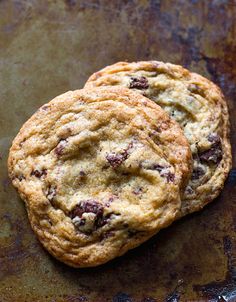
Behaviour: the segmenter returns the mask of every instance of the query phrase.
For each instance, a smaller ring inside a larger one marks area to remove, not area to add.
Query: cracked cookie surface
[[[174,121],[158,106],[148,99],[137,93],[124,88],[96,88],[79,90],[65,93],[40,108],[23,126],[13,142],[8,159],[9,174],[14,185],[25,202],[32,228],[46,249],[59,260],[76,267],[96,266],[124,253],[143,242],[173,221],[181,205],[180,198],[180,190],[188,180],[191,169],[191,154],[189,145],[179,125]]]
[[[187,186],[182,201],[181,211],[179,217],[201,209],[207,204],[217,197],[223,187],[226,178],[231,167],[231,149],[229,139],[229,120],[227,106],[226,102],[219,88],[214,84],[205,78],[195,73],[192,73],[180,66],[172,64],[155,61],[149,61],[145,62],[136,62],[132,63],[120,62],[105,68],[93,74],[86,83],[85,87],[108,86],[114,86],[119,85],[136,91],[144,95],[162,107],[173,118],[180,124],[190,144],[194,161],[192,177]]]

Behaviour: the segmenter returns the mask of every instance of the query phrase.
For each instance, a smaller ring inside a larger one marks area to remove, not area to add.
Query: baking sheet
[[[72,269],[52,258],[42,247],[34,235],[29,225],[23,203],[18,197],[7,177],[6,162],[11,141],[22,125],[38,107],[57,95],[71,89],[81,88],[90,74],[104,66],[123,59],[128,61],[155,59],[181,64],[215,81],[222,89],[227,97],[231,116],[231,143],[235,154],[236,132],[236,2],[222,0],[202,1],[191,0],[141,1],[95,1],[57,0],[53,1],[39,0],[0,0],[0,196],[0,302],[35,302],[39,301],[62,302],[78,301],[101,302],[109,301],[118,302],[193,301],[236,301],[236,169],[232,170],[230,176],[220,197],[201,212],[187,217],[161,232],[142,246],[107,264],[93,269]]]

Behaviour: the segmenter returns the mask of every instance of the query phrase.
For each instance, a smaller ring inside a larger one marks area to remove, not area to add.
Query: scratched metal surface
[[[100,302],[111,301],[115,302],[200,301],[236,301],[236,170],[232,170],[230,176],[220,197],[203,211],[185,218],[163,231],[145,244],[108,264],[98,268],[78,270],[70,268],[53,259],[41,246],[30,229],[23,204],[10,184],[7,176],[6,163],[9,147],[13,138],[21,126],[38,107],[55,96],[70,89],[80,88],[91,73],[106,65],[121,60],[136,60],[155,59],[179,63],[202,74],[218,83],[226,95],[230,107],[233,151],[235,154],[236,132],[236,1],[217,0],[139,1],[132,0],[114,1],[70,0],[64,1],[28,0],[0,0],[0,7],[0,202],[0,302],[35,302],[39,301],[62,302],[79,301]]]

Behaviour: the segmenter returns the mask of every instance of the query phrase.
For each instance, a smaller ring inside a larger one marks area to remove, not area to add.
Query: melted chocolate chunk
[[[36,169],[37,170],[32,170],[31,174],[29,175],[33,176],[33,175],[38,178],[40,178],[44,175],[45,177],[47,174],[47,169],[42,169],[41,171]]]
[[[102,205],[97,202],[94,200],[86,200],[88,201],[83,201],[79,204],[75,206],[75,208],[71,211],[70,216],[72,219],[77,216],[81,218],[84,212],[85,213],[93,213],[97,215],[98,217],[103,215],[103,209]]]
[[[221,140],[219,136],[219,135],[213,133],[208,136],[208,141],[212,143],[210,149],[198,152],[199,158],[201,162],[211,163],[215,164],[219,164],[219,163],[222,159],[222,147]]]
[[[200,153],[199,156],[199,157],[202,163],[203,162],[218,164],[221,161],[222,157],[222,152],[221,148],[215,148],[215,147],[211,149]]]
[[[130,83],[129,88],[134,88],[142,90],[143,89],[147,89],[149,86],[147,78],[143,76],[139,76],[141,77],[131,77],[131,79]]]
[[[154,170],[155,170],[159,172],[161,177],[163,177],[167,179],[167,182],[173,182],[175,178],[175,175],[174,174],[170,172],[169,167],[165,167],[161,165],[157,164],[154,164],[150,166],[145,169]]]
[[[193,180],[197,180],[201,178],[205,173],[205,171],[200,167],[195,167],[197,168],[193,169],[193,171],[191,179]]]
[[[59,143],[55,149],[54,152],[59,156],[61,156],[63,153],[63,151],[66,145],[67,141],[66,139],[61,139],[59,142]]]
[[[128,157],[130,153],[130,148],[131,150],[133,146],[133,142],[131,142],[127,147],[127,148],[122,151],[123,152],[117,153],[113,152],[109,154],[106,155],[106,158],[109,163],[114,169],[120,166]]]
[[[79,226],[84,226],[86,223],[86,218],[83,218],[83,214],[86,213],[91,213],[95,214],[95,216],[93,226],[94,230],[103,226],[108,223],[109,217],[110,219],[111,214],[104,216],[104,209],[102,205],[96,201],[94,200],[88,200],[84,201],[81,201],[80,204],[76,205],[75,208],[71,211],[69,215],[72,220],[76,217],[82,218],[81,219],[79,223]],[[92,231],[93,230],[87,230],[88,233]]]
[[[123,154],[119,154],[114,152],[111,153],[106,155],[106,158],[110,165],[114,168],[116,168],[120,166],[126,158],[125,158]]]

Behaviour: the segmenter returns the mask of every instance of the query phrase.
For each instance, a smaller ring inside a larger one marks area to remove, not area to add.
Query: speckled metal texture
[[[30,228],[23,203],[18,197],[7,177],[6,161],[10,144],[20,127],[38,107],[60,93],[82,87],[89,75],[102,67],[120,60],[142,60],[155,59],[181,64],[215,81],[222,89],[226,96],[230,108],[233,152],[235,154],[236,131],[236,0],[189,1],[181,0],[145,1],[125,0],[121,1],[63,0],[0,0],[0,9],[0,182],[0,302],[74,302],[78,301],[99,302],[121,302],[236,301],[236,170],[232,170],[230,176],[220,197],[201,212],[184,218],[160,233],[146,243],[122,257],[95,269],[72,269],[53,259],[40,245]]]

